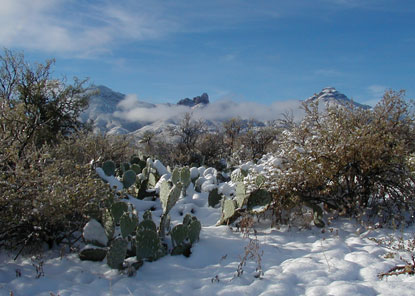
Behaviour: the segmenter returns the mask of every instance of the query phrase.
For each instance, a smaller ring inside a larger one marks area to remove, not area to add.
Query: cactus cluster
[[[191,252],[190,251],[192,244],[198,241],[201,229],[201,223],[193,216],[187,214],[183,219],[183,223],[175,226],[171,231],[171,237],[173,248],[171,254],[174,255],[182,255],[189,256]]]
[[[250,212],[254,214],[264,211],[271,205],[273,199],[271,193],[265,190],[260,188],[265,180],[261,177],[257,177],[256,182],[258,189],[251,191],[248,195],[247,192],[246,186],[243,182],[237,181],[235,187],[235,196],[231,199],[222,200],[221,204],[222,206],[222,214],[221,218],[218,222],[217,225],[229,224],[233,222],[241,216],[242,212]],[[234,174],[233,175],[234,180],[240,180],[242,173]]]
[[[191,179],[190,169],[186,168],[176,169],[172,172],[171,181],[164,180],[160,185],[159,196],[163,212],[159,227],[153,222],[151,210],[143,212],[143,220],[139,221],[138,214],[132,205],[120,199],[127,194],[118,192],[108,198],[104,204],[104,208],[91,207],[91,211],[100,223],[96,221],[94,225],[99,224],[101,236],[102,232],[108,240],[98,245],[92,246],[91,244],[80,253],[80,259],[85,260],[103,260],[106,256],[108,265],[112,268],[121,269],[125,267],[125,258],[135,256],[137,269],[145,261],[154,261],[168,254],[175,255],[182,254],[188,256],[193,243],[199,240],[201,224],[196,218],[189,215],[185,216],[182,223],[170,230],[170,218],[169,213],[185,190],[190,185]],[[155,186],[159,178],[151,160],[145,161],[138,157],[133,157],[130,163],[122,163],[119,167],[118,175],[126,188],[134,185],[137,190],[143,190],[145,194],[150,186]],[[111,161],[106,161],[103,169],[106,175],[113,175],[117,173],[116,165]],[[169,234],[171,239],[169,244],[168,239]]]
[[[103,163],[102,168],[106,176],[118,176],[126,192],[135,197],[141,199],[155,195],[154,188],[160,177],[156,169],[152,166],[152,162],[147,158],[134,155],[131,157],[130,162],[123,162],[119,164],[118,169],[114,162],[110,160]]]

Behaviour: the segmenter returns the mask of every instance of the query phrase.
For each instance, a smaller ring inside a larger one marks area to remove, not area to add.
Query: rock
[[[84,227],[83,232],[83,237],[87,244],[92,244],[98,246],[103,247],[107,246],[108,242],[108,238],[105,232],[105,230],[103,226],[97,221],[95,219],[91,219]]]
[[[96,246],[91,245],[87,245],[81,250],[79,254],[79,258],[82,260],[95,261],[101,261],[105,258],[107,254],[107,250],[105,248],[101,248]]]
[[[197,96],[192,99],[186,98],[181,100],[176,104],[181,105],[182,105],[190,107],[193,107],[199,104],[201,104],[205,105],[209,104],[209,97],[207,93],[203,93],[201,96]]]

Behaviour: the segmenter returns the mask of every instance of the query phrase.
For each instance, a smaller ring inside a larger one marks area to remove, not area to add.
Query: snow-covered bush
[[[330,107],[321,113],[317,104],[303,104],[307,116],[290,130],[283,133],[280,145],[280,161],[267,175],[269,189],[275,193],[275,208],[302,203],[316,209],[322,205],[350,215],[359,215],[364,213],[376,215],[384,221],[391,219],[391,214],[414,208],[414,198],[415,193],[414,178],[408,165],[408,156],[414,152],[414,118],[404,97],[404,92],[387,91],[380,103],[370,110],[348,107]]]
[[[70,143],[65,142],[55,147],[45,147],[27,154],[15,163],[12,170],[2,172],[0,187],[0,245],[12,248],[19,248],[23,246],[31,247],[45,242],[50,245],[71,239],[71,235],[75,232],[82,229],[86,221],[90,209],[89,204],[99,204],[109,191],[109,187],[101,181],[91,168],[90,164],[77,162],[68,155],[61,153],[69,150]]]

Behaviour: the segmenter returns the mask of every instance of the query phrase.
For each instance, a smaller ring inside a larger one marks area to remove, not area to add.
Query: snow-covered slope
[[[315,94],[304,101],[307,102],[317,102],[321,104],[323,104],[328,107],[328,106],[339,105],[347,107],[351,104],[352,104],[356,107],[362,108],[364,109],[368,109],[372,108],[370,106],[361,104],[351,100],[345,95],[339,92],[333,87],[327,87],[317,94]]]

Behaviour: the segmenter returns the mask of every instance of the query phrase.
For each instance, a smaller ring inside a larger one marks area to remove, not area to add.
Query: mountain
[[[221,126],[223,121],[234,117],[241,116],[244,121],[255,117],[255,114],[261,114],[261,110],[256,109],[262,107],[253,103],[245,103],[229,101],[217,101],[210,104],[208,94],[204,93],[191,99],[187,98],[179,100],[177,104],[155,104],[139,101],[135,95],[126,95],[112,90],[104,86],[96,86],[91,90],[93,94],[90,99],[90,103],[89,107],[81,116],[81,120],[85,122],[93,120],[95,132],[114,134],[130,134],[138,137],[147,131],[152,131],[167,137],[169,128],[176,126],[180,123],[185,113],[190,112],[196,116],[202,116],[206,122],[208,127],[213,130],[217,127]],[[372,107],[354,102],[345,95],[339,92],[334,87],[328,87],[305,100],[305,102],[312,102],[316,101],[327,106],[335,105],[348,106],[352,104],[357,107],[367,109]],[[266,124],[266,121],[271,119],[256,118],[255,125],[262,126]],[[285,111],[277,109],[275,113],[280,114]],[[300,101],[295,101],[293,105],[298,104],[299,105]],[[245,112],[245,116],[238,112]]]
[[[183,99],[178,102],[177,105],[182,105],[190,107],[193,107],[200,104],[202,105],[206,105],[209,104],[209,97],[207,93],[204,93],[200,96],[194,97],[192,100],[188,98]]]
[[[123,103],[127,96],[124,94],[116,92],[105,86],[99,85],[99,86],[92,87],[89,91],[94,94],[90,97],[89,107],[81,116],[81,120],[85,122],[93,121],[94,125],[94,131],[99,132],[113,134],[126,134],[134,131],[144,126],[149,123],[143,122],[132,122],[122,118],[115,116],[116,112],[123,107]],[[135,101],[134,106],[146,108],[153,108],[157,105],[145,102]]]
[[[352,104],[353,106],[364,109],[369,109],[372,107],[367,105],[366,105],[355,102],[351,100],[345,95],[339,92],[333,87],[326,87],[319,93],[312,96],[305,100],[305,102],[315,102],[322,103],[327,107],[334,105],[339,105],[343,106],[348,107]]]

